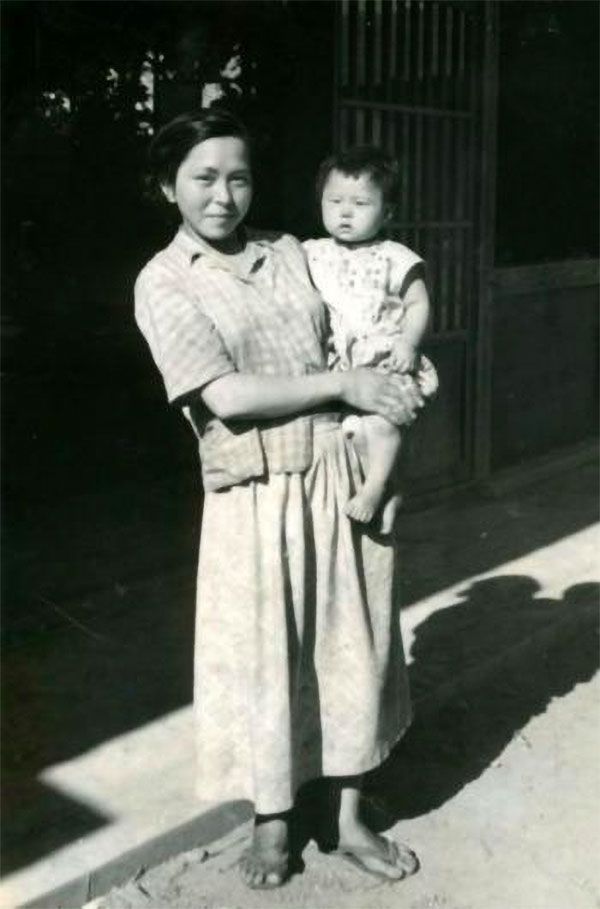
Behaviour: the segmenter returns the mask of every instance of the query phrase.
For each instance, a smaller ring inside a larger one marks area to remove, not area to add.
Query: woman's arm
[[[344,372],[326,372],[297,377],[279,376],[263,376],[239,373],[230,373],[212,381],[199,392],[186,397],[181,403],[192,403],[193,398],[200,396],[205,405],[220,419],[274,418],[304,412],[331,402],[342,402],[361,411],[380,414],[396,424],[414,416],[414,411],[423,405],[423,400],[417,390],[404,388],[397,376],[380,374],[368,369],[358,369]]]

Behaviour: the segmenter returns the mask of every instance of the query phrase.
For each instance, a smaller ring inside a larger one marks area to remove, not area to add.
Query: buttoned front
[[[324,349],[325,315],[321,299],[311,284],[300,243],[288,235],[248,235],[245,256],[234,263],[201,241],[180,230],[170,245],[155,256],[142,271],[135,286],[136,318],[164,380],[169,401],[185,403],[184,410],[198,434],[205,489],[214,491],[266,473],[306,471],[312,462],[312,419],[309,415],[250,424],[243,421],[225,423],[210,414],[198,400],[191,404],[185,399],[212,381],[231,372],[265,375],[300,376],[322,371],[326,368]]]

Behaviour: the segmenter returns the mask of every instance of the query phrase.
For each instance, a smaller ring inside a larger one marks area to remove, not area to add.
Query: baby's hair
[[[211,138],[224,137],[239,137],[250,149],[250,139],[246,127],[234,114],[222,109],[209,108],[180,115],[163,126],[155,136],[149,147],[149,163],[153,178],[162,186],[174,186],[179,168],[190,152],[196,145]]]
[[[326,182],[333,171],[337,171],[347,176],[356,177],[367,175],[381,189],[384,202],[389,205],[394,205],[397,199],[399,180],[399,164],[395,159],[377,147],[361,145],[352,147],[346,150],[327,157],[321,164],[318,171],[316,184],[317,198],[320,203]]]

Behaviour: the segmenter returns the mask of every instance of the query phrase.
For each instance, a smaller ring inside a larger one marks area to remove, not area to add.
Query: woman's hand
[[[424,400],[415,384],[409,384],[399,375],[384,375],[362,367],[342,373],[342,400],[351,407],[369,413],[379,414],[395,424],[410,423],[416,418],[416,411],[424,406]]]

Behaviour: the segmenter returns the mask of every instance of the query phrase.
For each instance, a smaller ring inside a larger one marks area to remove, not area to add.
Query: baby
[[[398,168],[395,161],[377,148],[357,147],[326,159],[320,167],[317,184],[324,226],[330,237],[304,243],[312,278],[329,311],[333,345],[330,367],[343,369],[369,367],[399,374],[406,383],[415,383],[423,398],[430,398],[438,388],[437,373],[431,362],[418,352],[429,320],[429,299],[423,279],[423,260],[403,244],[384,239],[381,235],[392,215],[398,180]],[[360,443],[361,435],[366,446],[367,466],[364,485],[347,503],[346,512],[355,522],[370,522],[383,504],[380,532],[391,533],[400,499],[398,494],[390,494],[389,482],[401,445],[401,429],[377,414],[349,418],[344,421],[345,431]]]

